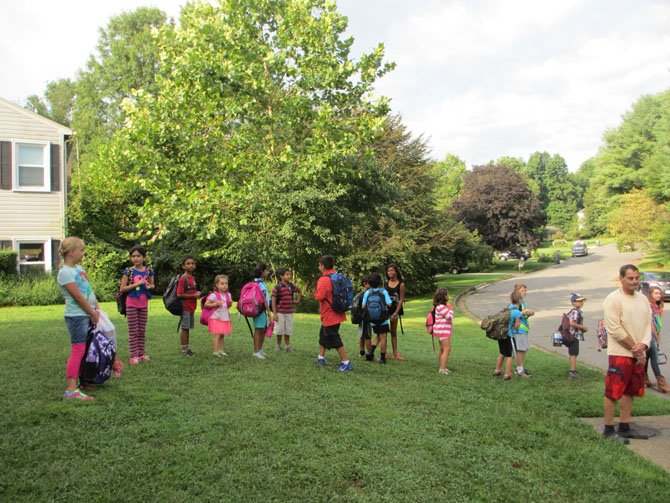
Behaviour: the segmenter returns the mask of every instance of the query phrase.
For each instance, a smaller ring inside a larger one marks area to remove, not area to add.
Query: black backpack
[[[389,319],[389,311],[382,291],[378,291],[370,290],[367,297],[365,309],[366,311],[368,322],[379,324]]]
[[[188,280],[185,275],[179,275],[172,278],[171,279],[167,287],[163,296],[163,302],[167,310],[172,314],[176,316],[181,316],[183,313],[183,300],[177,297],[177,290],[179,281],[183,276],[184,280],[185,292],[188,288]]]
[[[364,292],[360,292],[354,297],[351,309],[351,322],[356,325],[360,324],[363,320],[364,314],[362,306],[362,301]]]

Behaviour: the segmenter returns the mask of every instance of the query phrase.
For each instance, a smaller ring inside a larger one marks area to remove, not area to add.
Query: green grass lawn
[[[39,308],[3,308],[0,312],[1,439],[0,448],[0,501],[501,501],[667,501],[670,474],[622,446],[604,440],[577,417],[598,417],[602,413],[603,374],[582,367],[583,381],[566,381],[567,361],[537,350],[529,352],[528,363],[535,377],[506,383],[490,376],[498,349],[471,320],[457,317],[448,377],[437,373],[437,358],[422,325],[430,302],[425,298],[408,302],[400,348],[407,362],[390,361],[387,366],[359,361],[355,326],[343,325],[343,339],[356,371],[339,374],[336,353],[329,351],[327,368],[316,367],[318,316],[296,314],[295,353],[275,353],[273,339],[267,341],[268,361],[252,359],[252,344],[245,324],[236,321],[224,348],[231,356],[222,360],[211,357],[211,339],[201,325],[191,335],[195,358],[180,357],[176,321],[157,301],[152,302],[147,349],[153,360],[134,367],[128,365],[125,319],[116,315],[111,304],[104,305],[119,328],[120,355],[127,365],[121,380],[112,380],[94,393],[94,403],[63,402],[64,369],[69,347],[62,306]],[[670,402],[651,396],[636,401],[636,415],[670,414]],[[442,277],[452,294],[489,278],[477,274]]]

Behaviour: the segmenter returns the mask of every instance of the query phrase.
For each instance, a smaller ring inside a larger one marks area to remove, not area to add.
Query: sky
[[[416,136],[422,135],[429,145],[432,158],[439,160],[449,153],[459,156],[468,166],[479,165],[506,155],[526,159],[535,151],[544,151],[564,157],[571,172],[599,151],[604,131],[619,125],[623,116],[643,94],[654,94],[670,88],[670,0],[338,0],[338,9],[349,18],[348,34],[354,37],[354,57],[372,50],[378,43],[384,43],[386,59],[398,66],[377,83],[376,92],[389,98],[393,112],[401,115],[406,126]],[[183,0],[70,0],[61,3],[50,0],[5,1],[0,19],[0,97],[22,104],[29,95],[42,95],[48,82],[63,78],[74,78],[96,48],[100,28],[106,26],[111,16],[145,5],[156,6],[177,20]]]

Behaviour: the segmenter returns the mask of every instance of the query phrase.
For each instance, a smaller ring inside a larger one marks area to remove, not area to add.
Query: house
[[[65,212],[67,201],[67,141],[74,134],[70,129],[12,103],[0,97],[0,248],[11,248],[17,252],[17,269],[22,273],[34,270],[50,271],[58,266],[58,248],[64,236],[66,224]]]

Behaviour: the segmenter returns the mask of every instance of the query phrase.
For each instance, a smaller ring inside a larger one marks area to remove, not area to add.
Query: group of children
[[[79,368],[84,354],[90,323],[97,324],[99,317],[99,305],[87,276],[80,263],[84,255],[85,243],[77,237],[67,237],[61,244],[60,252],[64,263],[56,279],[66,301],[65,320],[70,336],[71,350],[66,369],[67,386],[64,399],[93,400],[78,387]],[[359,326],[361,356],[371,361],[387,362],[387,337],[391,334],[392,349],[391,358],[404,360],[397,347],[397,328],[403,313],[405,286],[400,269],[394,264],[387,268],[387,278],[384,283],[380,274],[376,272],[368,275],[363,279],[362,308],[368,312],[375,303],[387,314],[379,319],[366,318]],[[268,355],[262,350],[270,326],[277,340],[276,350],[290,352],[294,310],[302,295],[301,289],[292,283],[292,270],[280,269],[275,272],[280,281],[270,292],[264,282],[271,271],[265,263],[258,263],[252,272],[253,281],[258,284],[264,298],[264,305],[259,314],[253,317],[254,358],[265,359]],[[151,359],[145,351],[149,301],[155,286],[155,274],[146,263],[147,249],[137,246],[130,250],[131,266],[123,271],[118,292],[125,297],[125,311],[128,323],[129,364],[136,365]],[[353,366],[348,360],[339,336],[339,324],[347,317],[332,310],[332,285],[323,279],[334,272],[332,256],[324,256],[326,260],[320,266],[323,275],[317,284],[316,298],[320,302],[322,325],[318,363],[325,364],[325,350],[332,348],[337,349],[342,359],[340,370],[352,370]],[[202,307],[208,310],[207,327],[213,338],[213,355],[220,358],[227,356],[224,350],[224,337],[232,333],[230,313],[232,299],[229,289],[229,278],[225,275],[217,275],[214,279],[213,290],[202,299]],[[189,346],[190,331],[195,327],[195,315],[198,301],[202,296],[196,285],[195,275],[196,260],[188,255],[180,262],[183,272],[178,281],[176,292],[184,307],[179,322],[181,354],[187,357],[195,355]],[[440,341],[440,373],[448,375],[447,362],[449,355],[453,310],[448,303],[448,291],[441,287],[434,295],[436,318],[434,334]],[[375,350],[380,347],[380,359],[375,358]]]

